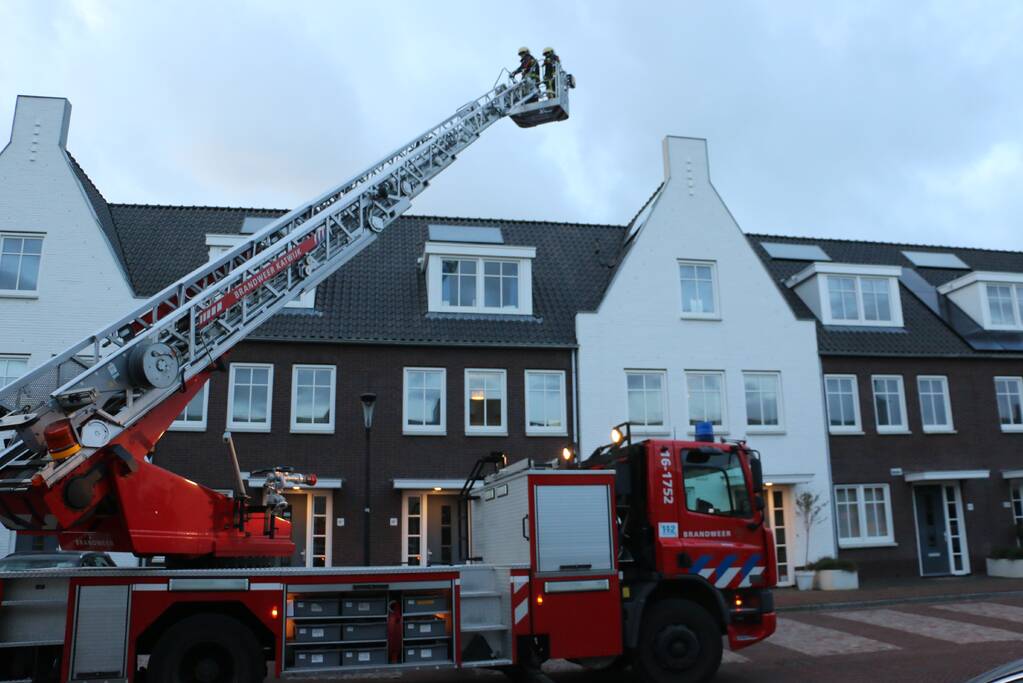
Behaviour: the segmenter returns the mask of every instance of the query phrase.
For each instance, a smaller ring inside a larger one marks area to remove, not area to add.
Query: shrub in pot
[[[987,574],[994,577],[1015,578],[1023,578],[1023,547],[1002,547],[993,549],[986,561],[987,567]]]
[[[814,582],[814,570],[809,561],[810,538],[813,527],[823,521],[823,510],[826,503],[820,502],[820,494],[814,494],[808,491],[804,491],[795,497],[796,512],[802,523],[805,533],[804,540],[805,546],[804,565],[795,569],[796,586],[798,590],[812,590]]]
[[[824,557],[812,564],[815,571],[815,588],[822,590],[855,590],[859,588],[857,566],[853,561]]]

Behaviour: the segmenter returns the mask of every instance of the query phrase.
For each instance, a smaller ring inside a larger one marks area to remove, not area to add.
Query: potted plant
[[[812,564],[815,574],[814,584],[817,589],[826,591],[841,590],[855,590],[859,588],[857,565],[852,561],[826,557],[818,560]]]
[[[796,512],[803,526],[804,534],[805,553],[803,566],[796,567],[794,571],[797,589],[802,590],[812,590],[814,581],[814,572],[809,562],[809,553],[811,533],[814,526],[823,521],[823,511],[825,504],[820,501],[820,495],[805,491],[796,496],[795,501]]]
[[[988,575],[993,577],[1016,578],[1023,578],[1023,547],[1000,547],[993,549],[986,561]]]

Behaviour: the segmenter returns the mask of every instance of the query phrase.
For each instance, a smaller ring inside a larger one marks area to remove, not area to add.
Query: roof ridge
[[[745,233],[748,238],[775,238],[826,242],[836,242],[858,244],[879,245],[899,247],[956,250],[1010,254],[1023,254],[1023,250],[997,249],[978,247],[916,243],[897,242],[878,240],[821,237],[775,234],[767,233]]]

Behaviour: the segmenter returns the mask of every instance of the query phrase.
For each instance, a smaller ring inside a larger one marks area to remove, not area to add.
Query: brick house
[[[936,576],[985,572],[984,559],[993,547],[1016,544],[1015,525],[1023,520],[1023,407],[1023,253],[852,241],[748,235],[751,242],[799,317],[816,320],[828,418],[833,494],[828,518],[835,526],[841,556],[859,562],[861,572],[869,576]]]

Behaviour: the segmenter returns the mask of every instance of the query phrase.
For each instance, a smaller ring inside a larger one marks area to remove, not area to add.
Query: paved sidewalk
[[[1009,579],[984,576],[952,577],[893,579],[861,581],[861,589],[852,591],[799,591],[794,588],[780,588],[775,591],[776,608],[780,612],[797,611],[919,602],[939,602],[945,600],[957,600],[1016,594],[1023,595],[1023,579]]]

